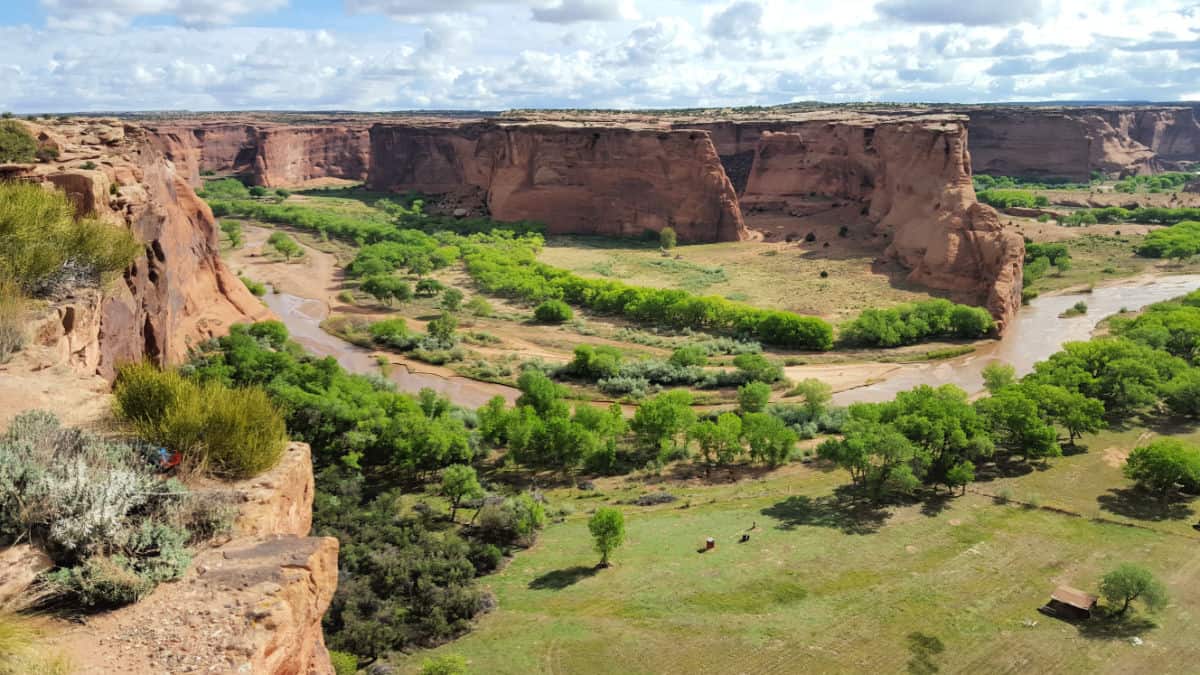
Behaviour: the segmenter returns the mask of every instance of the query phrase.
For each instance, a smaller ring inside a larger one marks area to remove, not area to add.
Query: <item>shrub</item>
[[[674,229],[670,227],[664,227],[659,233],[659,239],[661,248],[665,250],[670,250],[676,247],[677,243],[677,235]]]
[[[262,297],[266,295],[267,289],[263,283],[255,281],[244,276],[239,276],[239,278],[250,292],[257,297]]]
[[[873,309],[865,310],[855,319],[841,326],[840,340],[845,344],[853,346],[890,347],[916,343],[926,339],[941,337],[972,339],[986,336],[994,326],[993,318],[982,308],[958,305],[942,299],[938,299],[897,306],[886,310]]]
[[[670,364],[677,367],[684,367],[695,366],[702,367],[708,364],[708,351],[704,346],[697,344],[685,346],[675,350],[672,354],[669,360]]]
[[[527,547],[532,545],[536,538],[537,531],[544,527],[546,520],[543,505],[536,501],[526,492],[516,497],[506,499],[500,503],[493,502],[485,503],[477,515],[477,536],[484,542],[502,546],[516,546]]]
[[[289,261],[293,257],[298,257],[303,255],[303,249],[293,239],[283,232],[276,231],[269,236],[267,243],[283,256]]]
[[[1192,492],[1200,488],[1200,450],[1175,439],[1164,438],[1156,440],[1145,446],[1134,449],[1131,453],[1124,468],[1124,474],[1140,486],[1165,498],[1179,486]]]
[[[0,122],[0,163],[14,162],[19,163],[34,161],[37,150],[37,142],[24,124],[17,121],[7,119]]]
[[[265,393],[259,388],[232,388],[216,383],[201,386],[184,378],[176,371],[160,371],[148,363],[126,366],[120,372],[114,392],[117,416],[142,438],[180,454],[188,461],[221,476],[236,479],[252,477],[273,466],[281,456],[287,441],[282,417]]]
[[[977,193],[978,201],[994,207],[1004,209],[1017,207],[1028,208],[1044,207],[1050,205],[1047,197],[1022,190],[996,189],[987,189]]]
[[[179,577],[190,563],[189,542],[200,542],[226,528],[230,515],[225,503],[206,494],[189,494],[179,482],[158,477],[143,447],[108,441],[80,430],[62,428],[52,414],[35,411],[19,415],[0,439],[0,543],[23,537],[38,542],[60,568],[47,576],[49,589],[91,609],[134,602],[162,581]]]
[[[215,475],[236,479],[249,478],[260,474],[277,464],[287,444],[286,429],[281,415],[264,390],[257,388],[240,388],[230,389],[217,384],[209,384],[202,390],[206,406],[202,439],[205,463]]]
[[[751,382],[744,385],[738,389],[739,410],[744,413],[755,413],[763,411],[766,407],[769,401],[771,394],[771,389],[769,385],[761,382]]]
[[[205,181],[203,189],[198,192],[199,196],[206,199],[244,199],[250,196],[250,193],[246,186],[239,180],[231,178],[225,178],[225,179]]]
[[[460,655],[449,654],[425,659],[422,664],[420,675],[467,675],[468,671],[466,658]]]
[[[542,323],[560,324],[569,321],[573,318],[573,313],[569,305],[560,300],[548,300],[543,302],[534,309],[534,316],[536,320]]]
[[[292,195],[291,191],[287,189],[283,188],[279,188],[275,190],[275,194],[282,199],[286,199]]]
[[[230,245],[233,249],[241,248],[243,241],[243,232],[242,225],[239,221],[231,220],[224,220],[220,222],[220,229],[225,236],[229,239]]]
[[[355,675],[358,671],[358,660],[356,656],[350,653],[331,650],[329,653],[331,663],[334,669],[335,675]]]
[[[16,281],[26,292],[37,294],[45,291],[56,282],[67,280],[79,283],[98,283],[112,273],[126,269],[142,251],[142,246],[127,228],[92,219],[75,220],[73,206],[64,193],[46,191],[39,186],[26,183],[0,183],[0,275]]]
[[[262,197],[266,196],[268,192],[266,188],[262,186],[251,186],[248,191],[251,197]]]
[[[0,364],[7,362],[13,354],[21,350],[25,345],[27,338],[25,323],[26,300],[17,283],[0,276]]]
[[[490,303],[483,296],[475,295],[466,303],[465,308],[473,315],[479,317],[488,317],[493,316],[494,311]]]

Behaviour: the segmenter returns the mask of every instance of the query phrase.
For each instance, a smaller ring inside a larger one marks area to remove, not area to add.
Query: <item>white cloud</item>
[[[181,25],[199,28],[230,24],[242,15],[274,11],[287,5],[289,0],[40,0],[41,5],[48,15],[48,25],[57,30],[109,32],[128,26],[135,18],[146,16],[174,16]]]
[[[494,0],[348,0],[345,7],[400,18],[400,22],[364,21],[359,15],[312,30],[240,26],[251,9],[283,5],[285,0],[45,0],[50,20],[46,29],[0,25],[0,106],[24,112],[136,109],[228,109],[245,108],[390,110],[429,107],[473,109],[550,106],[641,107],[768,104],[799,100],[977,101],[1052,98],[1177,100],[1195,92],[1200,76],[1200,12],[1187,13],[1194,0],[1048,0],[1035,20],[1012,25],[981,24],[953,8],[920,25],[888,17],[872,0],[706,0],[705,4],[684,0]],[[72,12],[122,29],[109,34],[60,30]],[[233,25],[212,25],[200,36],[189,28],[214,13]]]
[[[1043,0],[1009,0],[1002,2],[975,0],[884,0],[877,5],[878,12],[885,17],[899,21],[922,24],[961,24],[974,26],[995,25],[1010,25],[1022,22],[1039,20],[1043,12]]]

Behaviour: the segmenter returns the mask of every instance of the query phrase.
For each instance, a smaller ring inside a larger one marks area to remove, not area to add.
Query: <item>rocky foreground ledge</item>
[[[257,478],[237,484],[214,484],[210,488],[230,491],[241,506],[232,537],[223,544],[198,553],[187,573],[179,580],[161,585],[144,601],[110,612],[57,623],[48,647],[66,654],[80,674],[242,673],[286,675],[333,673],[321,631],[321,620],[336,590],[338,543],[334,538],[308,536],[314,490],[310,448],[304,443],[291,444],[277,468]],[[35,575],[49,564],[45,558],[25,546],[0,551],[0,606],[14,604],[27,595]]]

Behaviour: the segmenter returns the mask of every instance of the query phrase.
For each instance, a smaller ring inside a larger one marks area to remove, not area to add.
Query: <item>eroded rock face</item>
[[[365,180],[368,166],[370,144],[368,124],[293,125],[262,122],[246,123],[185,123],[152,125],[150,129],[152,140],[194,187],[201,184],[201,171],[248,176],[255,184],[272,187],[299,187],[323,178]]]
[[[910,279],[918,284],[974,295],[997,319],[1001,332],[1020,306],[1020,283],[1024,254],[1024,242],[1017,233],[1005,231],[993,209],[977,204],[972,183],[965,119],[953,116],[929,116],[894,119],[864,117],[794,123],[787,132],[762,131],[743,197],[743,205],[768,207],[788,204],[790,200],[828,200],[837,203],[862,203],[862,214],[876,224],[876,231],[890,240],[885,254],[911,270]]]
[[[208,206],[198,198],[186,180],[157,149],[142,128],[113,121],[82,121],[39,130],[61,148],[57,163],[30,165],[17,178],[42,182],[50,189],[64,190],[80,212],[129,226],[145,246],[145,253],[125,274],[123,279],[105,288],[100,299],[85,291],[49,308],[56,315],[36,332],[37,344],[55,349],[80,370],[111,378],[121,364],[148,357],[168,364],[182,362],[190,347],[213,336],[224,334],[232,324],[264,319],[271,315],[220,260],[216,223]],[[85,161],[97,166],[94,170],[80,168]]]
[[[672,226],[683,241],[732,241],[746,236],[737,196],[722,167],[711,140],[706,132],[538,124],[534,125],[482,123],[454,125],[378,124],[372,128],[370,187],[381,190],[416,191],[431,194],[474,192],[494,219],[505,221],[533,220],[547,224],[550,232],[631,236]]]
[[[1191,107],[1156,107],[1050,108],[1023,107],[1019,108],[970,108],[971,148],[975,172],[1001,175],[1064,178],[1086,183],[1093,171],[1115,176],[1135,175],[1177,168],[1177,162],[1200,160],[1200,126]]]
[[[89,617],[85,625],[66,625],[53,640],[53,646],[72,656],[79,673],[233,672],[272,675],[333,674],[320,623],[337,588],[337,539],[309,536],[313,490],[310,449],[305,443],[290,446],[279,465],[259,478],[219,488],[236,494],[241,504],[233,539],[218,547],[198,553],[183,579],[161,585],[143,601],[114,611]],[[29,571],[45,563],[25,550],[0,551],[0,603],[9,578],[28,584]]]

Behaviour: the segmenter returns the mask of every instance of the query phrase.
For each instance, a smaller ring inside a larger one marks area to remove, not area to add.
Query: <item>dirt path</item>
[[[245,242],[242,248],[227,251],[225,255],[227,262],[234,271],[252,280],[268,284],[279,291],[324,302],[327,309],[332,308],[344,277],[334,256],[301,244],[305,254],[302,258],[287,262],[274,255],[266,242],[273,230],[259,226],[245,225],[243,229]]]

